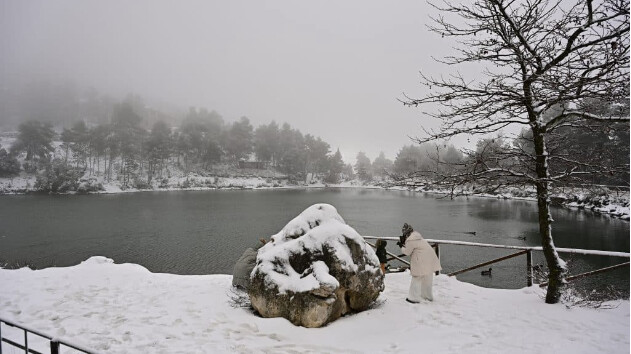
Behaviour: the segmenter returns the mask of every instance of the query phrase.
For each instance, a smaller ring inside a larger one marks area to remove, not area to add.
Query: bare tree
[[[405,97],[404,103],[408,105],[441,106],[435,112],[425,112],[426,116],[442,120],[438,130],[426,130],[427,136],[415,139],[420,142],[449,138],[459,134],[474,135],[498,134],[512,126],[523,127],[518,140],[527,140],[528,144],[514,144],[509,152],[502,149],[484,162],[475,160],[475,169],[465,169],[468,179],[495,176],[503,182],[526,183],[536,186],[541,241],[549,272],[549,284],[546,297],[546,303],[558,303],[565,280],[566,266],[557,253],[553,241],[549,203],[550,189],[553,185],[573,176],[591,173],[614,173],[616,169],[596,161],[575,160],[567,154],[553,154],[548,145],[550,139],[568,134],[567,127],[609,129],[617,123],[625,129],[629,128],[629,0],[579,0],[571,1],[524,0],[477,0],[456,5],[453,0],[431,5],[440,11],[429,29],[439,35],[457,40],[456,54],[437,60],[448,65],[470,69],[471,65],[485,66],[482,77],[471,79],[454,72],[445,77],[422,76],[422,83],[430,90],[420,98]],[[604,104],[607,109],[593,109],[593,102]],[[556,169],[551,166],[559,162],[565,167]]]

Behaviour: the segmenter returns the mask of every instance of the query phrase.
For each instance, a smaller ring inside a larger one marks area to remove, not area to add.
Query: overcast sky
[[[422,118],[421,109],[404,107],[398,100],[403,92],[416,97],[421,93],[419,70],[430,73],[446,72],[446,68],[434,62],[431,57],[444,55],[450,51],[449,45],[426,29],[432,7],[423,1],[167,1],[0,1],[0,63],[5,74],[57,80],[72,80],[105,93],[125,94],[131,92],[184,107],[194,106],[217,110],[229,122],[246,115],[255,126],[272,121],[286,122],[306,133],[321,137],[331,145],[333,151],[339,147],[346,161],[353,162],[358,151],[365,151],[372,160],[382,151],[392,160],[403,145],[412,143],[408,137],[422,134],[421,124],[431,124]]]

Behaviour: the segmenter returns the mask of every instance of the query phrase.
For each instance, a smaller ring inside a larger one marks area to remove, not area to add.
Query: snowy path
[[[64,268],[0,270],[0,317],[28,325],[51,335],[66,339],[102,352],[123,353],[321,353],[414,353],[418,352],[443,353],[629,353],[629,301],[621,301],[617,308],[610,310],[597,310],[544,304],[538,287],[515,290],[484,289],[443,275],[435,279],[435,302],[415,305],[404,302],[410,277],[407,273],[389,274],[386,279],[386,291],[380,296],[381,305],[372,310],[343,318],[324,328],[310,329],[294,326],[284,319],[265,319],[256,317],[246,310],[229,306],[231,275],[187,276],[151,273],[141,266],[132,264],[115,264],[103,257],[94,257],[78,266]],[[3,345],[4,353],[20,352]]]

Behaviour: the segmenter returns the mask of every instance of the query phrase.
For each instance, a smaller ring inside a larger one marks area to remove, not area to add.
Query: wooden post
[[[529,249],[526,254],[527,266],[527,286],[529,287],[533,285],[533,278],[532,259],[532,253]]]
[[[59,348],[60,344],[58,341],[52,340],[50,342],[50,350],[51,354],[59,354]]]
[[[440,262],[440,257],[439,244],[436,244],[434,245],[436,254]],[[436,271],[435,274],[435,275],[439,275],[440,273],[440,271]]]

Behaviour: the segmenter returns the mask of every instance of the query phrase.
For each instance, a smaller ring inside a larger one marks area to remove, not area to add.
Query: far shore
[[[356,180],[348,181],[337,184],[329,184],[318,182],[307,184],[291,184],[284,180],[274,180],[267,178],[254,176],[242,177],[199,176],[195,175],[170,179],[168,184],[151,188],[123,188],[115,182],[97,181],[92,181],[92,188],[76,191],[70,191],[62,193],[47,193],[38,191],[33,187],[35,183],[34,176],[23,176],[10,179],[6,178],[0,179],[0,195],[30,195],[45,194],[66,195],[89,194],[108,194],[152,192],[195,191],[222,190],[261,190],[294,189],[349,188],[372,189],[407,191],[437,195],[447,198],[452,197],[452,191],[445,189],[437,188],[429,183],[422,186],[400,186],[394,185],[390,182],[380,182],[373,184],[362,183]],[[561,194],[553,195],[553,203],[574,209],[587,210],[600,214],[607,215],[629,221],[629,192],[590,195],[583,189],[573,189]],[[460,190],[453,194],[454,198],[468,197],[536,201],[533,191],[508,188],[492,194],[475,192],[470,190]]]

